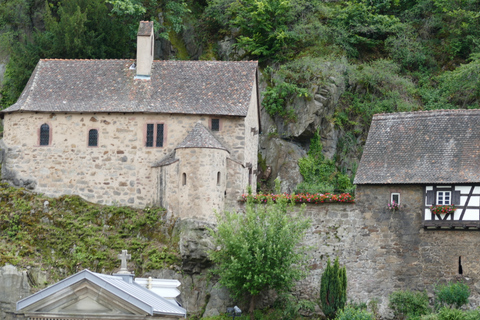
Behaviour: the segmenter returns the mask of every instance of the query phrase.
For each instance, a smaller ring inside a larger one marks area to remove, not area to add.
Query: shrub
[[[408,290],[406,291],[396,291],[390,294],[389,299],[389,307],[393,310],[394,316],[398,319],[411,319],[416,316],[416,317],[428,314],[430,312],[429,305],[428,297],[426,292],[413,292]]]
[[[373,320],[375,319],[372,313],[371,313],[364,309],[360,308],[354,308],[350,306],[348,306],[344,308],[346,309],[340,311],[335,319],[338,320]]]
[[[346,301],[346,290],[347,286],[346,267],[340,268],[337,257],[332,267],[330,264],[330,259],[328,259],[327,266],[321,278],[320,297],[320,302],[322,310],[327,318],[331,319],[334,318],[338,311],[342,310],[344,308]]]
[[[438,285],[435,289],[435,304],[436,308],[443,306],[453,307],[457,309],[464,305],[468,303],[468,299],[470,294],[470,289],[466,284],[459,282],[455,283],[450,283],[446,285]]]
[[[458,309],[451,309],[446,307],[442,307],[444,308],[441,308],[438,314],[438,320],[464,320],[465,318],[465,313],[462,311]]]

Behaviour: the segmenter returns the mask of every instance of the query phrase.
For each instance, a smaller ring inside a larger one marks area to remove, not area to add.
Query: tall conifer
[[[333,319],[338,311],[343,309],[346,303],[346,294],[347,284],[346,267],[340,268],[337,256],[333,266],[330,263],[330,259],[328,259],[327,265],[321,279],[320,296],[320,303],[322,310],[327,318]]]

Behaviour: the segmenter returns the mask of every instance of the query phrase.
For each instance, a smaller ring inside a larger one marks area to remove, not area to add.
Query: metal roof
[[[133,305],[150,315],[159,314],[161,315],[186,316],[186,310],[173,302],[163,298],[151,291],[133,282],[129,283],[119,276],[112,276],[92,272],[86,269],[38,292],[17,302],[17,312],[25,308],[78,282],[85,280],[89,281],[128,303]]]

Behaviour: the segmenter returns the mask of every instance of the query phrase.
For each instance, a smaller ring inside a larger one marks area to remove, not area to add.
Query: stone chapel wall
[[[11,182],[27,180],[35,191],[50,196],[58,196],[66,194],[77,194],[89,201],[97,203],[127,205],[137,207],[143,207],[158,202],[158,194],[156,189],[158,168],[151,167],[154,163],[159,161],[173,150],[181,142],[198,121],[208,127],[212,117],[191,115],[151,114],[60,114],[24,113],[5,114],[5,128],[4,141],[7,147],[7,155],[2,168],[3,178],[8,178]],[[221,131],[213,133],[233,152],[229,156],[238,161],[243,161],[245,117],[221,117]],[[165,123],[165,142],[163,148],[145,148],[145,132],[147,123]],[[51,128],[52,143],[48,146],[39,146],[39,127],[46,122]],[[89,129],[98,129],[98,147],[88,147],[88,133]]]

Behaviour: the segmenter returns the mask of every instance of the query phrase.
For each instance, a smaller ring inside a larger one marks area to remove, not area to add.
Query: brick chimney
[[[153,60],[154,50],[154,39],[153,22],[149,21],[141,21],[139,27],[137,35],[137,52],[136,71],[136,75],[135,79],[150,79]]]

